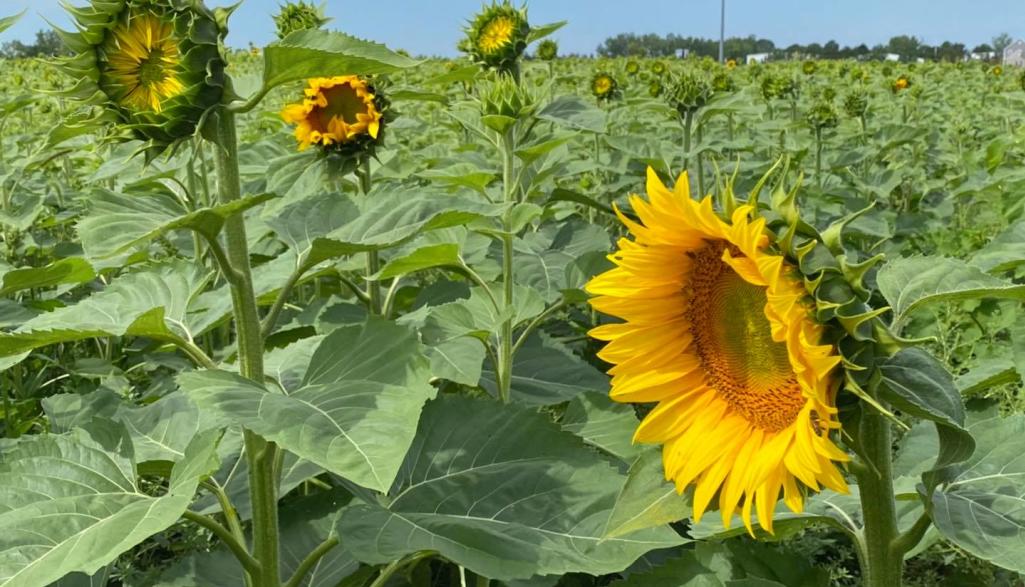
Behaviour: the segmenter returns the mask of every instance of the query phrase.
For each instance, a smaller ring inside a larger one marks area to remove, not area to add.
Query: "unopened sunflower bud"
[[[500,3],[495,2],[483,8],[466,29],[467,36],[460,44],[459,48],[470,55],[473,60],[484,67],[504,72],[514,72],[526,48],[530,29],[525,8],[516,9],[507,0]]]
[[[321,28],[332,19],[325,16],[323,5],[315,6],[300,0],[294,3],[287,3],[281,6],[279,12],[274,18],[278,38],[282,39],[296,31]]]

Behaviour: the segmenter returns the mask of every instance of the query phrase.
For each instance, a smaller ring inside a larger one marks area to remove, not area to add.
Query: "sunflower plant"
[[[26,587],[73,584],[387,587],[559,585],[625,587],[708,584],[826,587],[1018,583],[1025,572],[1021,392],[1024,285],[1019,94],[992,94],[993,79],[980,65],[916,64],[914,87],[895,95],[887,83],[860,83],[849,95],[832,92],[851,80],[891,80],[901,72],[890,64],[817,62],[814,78],[802,76],[802,62],[779,61],[731,70],[712,60],[561,57],[556,63],[522,59],[513,4],[492,2],[480,10],[500,9],[462,42],[474,61],[413,58],[329,29],[300,27],[256,52],[224,46],[232,16],[192,0],[94,0],[77,4],[68,79],[42,59],[0,62],[0,585]],[[637,82],[616,87],[614,104],[594,99],[594,72],[624,72],[630,60],[638,64]],[[511,60],[490,66],[472,56],[474,38],[497,54],[511,48]],[[529,28],[527,46],[559,26]],[[46,92],[65,89],[84,106]],[[695,141],[680,135],[690,117]]]

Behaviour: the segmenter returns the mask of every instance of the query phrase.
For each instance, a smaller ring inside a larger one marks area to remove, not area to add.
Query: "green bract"
[[[324,15],[324,6],[315,6],[301,0],[296,3],[288,3],[282,6],[274,19],[277,30],[277,38],[283,39],[295,31],[320,28],[332,19]]]
[[[485,67],[507,72],[513,71],[526,48],[530,31],[526,8],[517,9],[506,0],[501,3],[493,3],[489,6],[485,6],[470,23],[466,30],[467,36],[460,45],[460,49],[468,54],[477,63]]]
[[[182,139],[192,136],[209,110],[221,102],[225,89],[225,62],[220,47],[226,32],[225,24],[229,11],[221,9],[211,11],[199,0],[95,0],[82,8],[69,8],[79,29],[77,33],[61,33],[65,41],[77,55],[64,62],[64,69],[79,81],[68,93],[88,104],[103,106],[109,114],[102,119],[115,123],[138,139],[149,142],[143,149],[150,155],[158,154]],[[154,42],[132,45],[131,38],[154,36]]]

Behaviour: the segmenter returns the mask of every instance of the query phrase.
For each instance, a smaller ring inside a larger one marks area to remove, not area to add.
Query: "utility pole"
[[[720,30],[719,53],[719,61],[721,64],[725,63],[724,58],[724,44],[725,22],[725,0],[721,0],[721,25]]]

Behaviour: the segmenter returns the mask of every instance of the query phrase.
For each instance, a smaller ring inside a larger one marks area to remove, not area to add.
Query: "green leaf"
[[[692,503],[690,493],[682,495],[677,492],[674,484],[665,478],[661,450],[652,448],[641,452],[630,468],[626,482],[618,496],[604,532],[605,537],[619,537],[639,530],[658,527],[690,517],[692,512]]]
[[[331,258],[363,251],[387,248],[401,244],[427,231],[462,225],[479,218],[500,215],[504,209],[501,205],[484,203],[477,200],[441,194],[429,190],[406,188],[375,188],[367,198],[362,199],[360,214],[345,225],[321,237],[313,239],[313,244],[308,263],[314,263]]]
[[[985,273],[980,269],[966,264],[962,261],[944,257],[927,257],[921,256],[897,259],[889,262],[880,269],[877,275],[877,283],[880,291],[892,308],[895,324],[901,324],[909,313],[929,303],[984,298],[1025,299],[1025,285],[1014,284]]]
[[[1006,418],[990,417],[971,424],[968,429],[976,439],[977,449],[958,475],[946,486],[935,491],[931,500],[933,523],[943,536],[964,550],[995,565],[1021,573],[1025,571],[1025,454],[1021,449],[1020,440],[1025,434],[1025,416],[1015,415]]]
[[[702,564],[694,551],[684,551],[680,556],[672,559],[645,572],[632,574],[627,578],[612,582],[609,587],[723,587],[725,583],[716,571]]]
[[[880,365],[883,399],[907,414],[935,422],[940,440],[940,449],[932,469],[923,476],[927,490],[932,490],[943,470],[968,458],[975,449],[975,443],[971,435],[964,427],[965,416],[962,398],[949,373],[932,355],[918,348],[911,347],[900,351]]]
[[[422,406],[436,391],[426,383],[429,375],[421,346],[413,332],[396,324],[374,319],[364,325],[339,328],[324,338],[313,355],[301,388],[288,395],[269,392],[259,385],[232,373],[221,371],[200,371],[181,374],[178,379],[181,387],[203,410],[207,410],[224,423],[241,424],[298,456],[365,487],[384,492],[391,486],[413,437]]]
[[[446,266],[460,266],[459,245],[452,243],[441,243],[443,244],[430,245],[419,248],[406,255],[389,260],[375,277],[380,280],[388,279],[431,268]]]
[[[534,42],[549,36],[560,29],[567,24],[567,21],[559,21],[557,22],[551,23],[531,28],[528,34],[526,42],[528,45]]]
[[[427,346],[425,352],[430,361],[430,371],[433,376],[469,386],[477,386],[481,378],[483,362],[485,358],[486,350],[480,340],[468,337],[459,337]]]
[[[977,267],[988,273],[999,273],[1011,270],[1025,264],[1025,220],[1019,220],[997,236],[981,249],[974,253],[969,262],[973,266]]]
[[[176,522],[191,500],[199,480],[216,460],[212,457],[217,439],[210,435],[200,435],[190,445],[183,460],[174,467],[169,492],[157,498],[143,492],[136,484],[134,466],[125,449],[102,444],[79,429],[69,434],[27,437],[6,451],[0,465],[0,493],[5,497],[0,504],[0,586],[43,587],[71,572],[93,574],[124,552]]]
[[[582,288],[591,275],[586,275],[580,270],[588,259],[598,258],[604,261],[611,245],[607,231],[597,226],[579,222],[568,222],[561,225],[550,224],[515,241],[516,258],[514,276],[516,282],[537,290],[548,304],[554,302],[567,290]]]
[[[608,377],[586,362],[560,343],[544,335],[532,334],[515,355],[512,372],[511,395],[516,402],[537,405],[550,405],[570,400],[583,393],[590,392],[608,393],[609,383]],[[489,361],[485,365],[481,385],[494,394],[498,394],[494,367]]]
[[[2,32],[14,25],[25,13],[27,9],[19,13],[15,14],[11,16],[0,18],[0,32]]]
[[[499,580],[581,571],[596,575],[619,571],[649,550],[677,545],[685,541],[667,528],[645,530],[621,539],[602,540],[601,534],[624,478],[600,456],[533,410],[483,399],[444,396],[426,406],[419,431],[386,506],[373,503],[358,504],[345,509],[339,523],[339,534],[346,537],[346,546],[358,560],[373,564],[387,563],[414,552],[429,550],[478,574]]]
[[[204,208],[190,212],[176,199],[167,194],[159,193],[131,196],[98,189],[87,199],[90,203],[89,212],[78,222],[77,229],[87,257],[96,260],[108,258],[157,238],[172,230],[187,229],[196,231],[208,238],[215,238],[227,218],[260,204],[274,196],[267,194],[254,196],[209,208]]]
[[[3,274],[0,289],[0,296],[6,296],[16,292],[29,289],[42,288],[68,284],[76,285],[90,281],[95,278],[95,273],[91,265],[84,258],[72,257],[58,260],[42,267],[29,267],[14,269]]]
[[[67,431],[77,426],[87,426],[96,417],[122,423],[132,440],[135,462],[160,461],[178,462],[184,457],[186,448],[200,430],[206,427],[197,407],[182,394],[172,393],[152,403],[138,407],[129,403],[110,390],[102,388],[89,394],[61,394],[45,398],[42,403],[49,418],[51,429],[57,431]]]
[[[264,48],[264,91],[285,83],[315,77],[338,75],[367,75],[391,73],[418,64],[415,60],[392,51],[381,44],[360,39],[342,33],[315,29],[295,31],[283,39]]]
[[[324,192],[282,206],[264,210],[265,221],[285,243],[301,257],[311,250],[314,240],[325,236],[347,224],[359,216],[359,211],[356,205],[351,199],[339,194]]]
[[[197,272],[197,268],[183,261],[171,261],[123,276],[104,289],[72,306],[64,307],[33,318],[11,333],[0,333],[0,356],[8,356],[51,344],[107,336],[145,336],[161,340],[190,339],[194,333],[198,317],[191,301],[206,279]]]
[[[604,112],[577,96],[560,96],[551,102],[537,114],[538,118],[555,123],[570,129],[587,131],[597,133],[605,133],[607,129],[606,116]]]
[[[587,392],[574,398],[568,405],[561,421],[562,428],[579,436],[587,443],[602,449],[626,462],[632,462],[643,453],[641,447],[632,443],[633,434],[639,422],[632,405],[614,402],[605,393]]]

